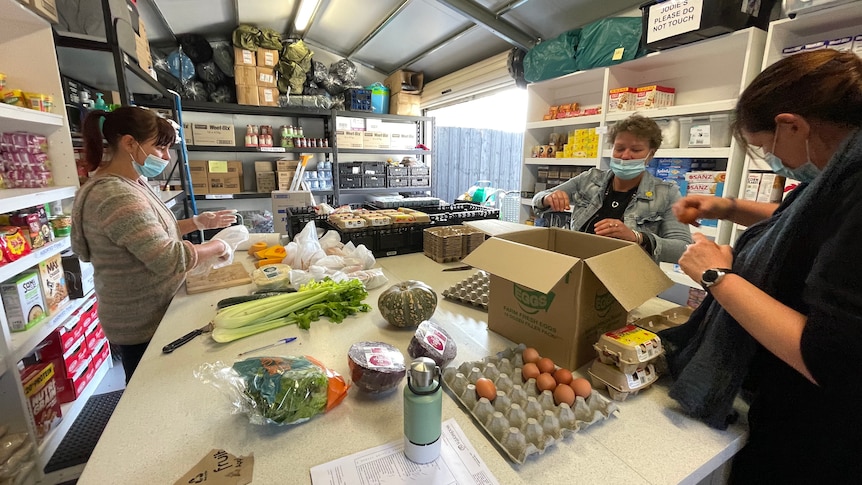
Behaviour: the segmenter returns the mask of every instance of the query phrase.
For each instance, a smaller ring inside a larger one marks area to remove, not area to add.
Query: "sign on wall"
[[[703,0],[671,0],[651,6],[649,10],[647,29],[647,43],[651,43],[687,32],[695,31],[700,28],[703,9]]]

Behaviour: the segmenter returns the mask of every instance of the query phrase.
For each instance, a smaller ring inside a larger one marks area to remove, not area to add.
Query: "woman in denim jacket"
[[[692,241],[689,226],[678,221],[670,208],[682,196],[675,183],[663,181],[645,172],[646,165],[662,142],[661,130],[653,120],[639,115],[633,115],[613,126],[609,131],[609,138],[614,141],[609,171],[594,168],[575,177],[556,187],[536,194],[533,199],[533,206],[540,211],[572,211],[570,226],[572,230],[636,242],[657,262],[676,262]]]

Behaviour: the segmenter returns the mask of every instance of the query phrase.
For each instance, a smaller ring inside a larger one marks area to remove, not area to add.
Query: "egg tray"
[[[444,298],[479,307],[487,311],[489,298],[489,285],[490,279],[488,273],[480,270],[471,276],[444,290],[442,294]]]
[[[522,344],[477,361],[464,362],[457,367],[448,367],[444,370],[443,379],[447,391],[468,413],[504,456],[521,465],[531,456],[541,455],[547,449],[581,429],[608,417],[618,409],[616,404],[594,390],[587,399],[577,397],[573,408],[565,403],[556,405],[551,391],[538,392],[533,378],[521,385],[522,353],[526,346]],[[475,387],[476,380],[483,377],[493,380],[498,393],[492,404],[486,397],[478,398]]]

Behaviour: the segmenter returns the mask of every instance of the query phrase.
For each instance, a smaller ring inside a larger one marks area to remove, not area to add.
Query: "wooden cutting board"
[[[235,262],[228,266],[210,271],[208,275],[189,275],[186,280],[186,292],[189,294],[195,294],[225,288],[243,285],[251,283],[252,281],[248,271],[241,262]]]

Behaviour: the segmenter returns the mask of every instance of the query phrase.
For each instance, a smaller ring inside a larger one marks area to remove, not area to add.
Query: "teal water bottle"
[[[417,464],[422,464],[432,462],[440,456],[441,446],[442,416],[442,409],[441,370],[432,359],[425,357],[420,357],[413,360],[407,373],[407,384],[404,389],[404,452],[406,457]]]

